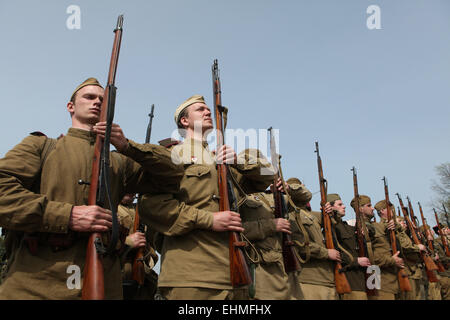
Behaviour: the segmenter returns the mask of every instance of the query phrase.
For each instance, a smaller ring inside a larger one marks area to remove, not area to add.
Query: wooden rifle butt
[[[138,284],[142,286],[144,284],[145,276],[144,260],[143,259],[144,253],[143,255],[144,248],[139,248],[133,261],[132,272],[132,279],[136,281]]]
[[[398,272],[398,277],[399,287],[402,292],[407,292],[412,291],[411,285],[409,281],[409,277],[405,274],[403,269],[400,269]]]
[[[233,287],[238,287],[248,285],[252,283],[250,271],[244,256],[243,251],[246,243],[241,241],[239,234],[236,232],[229,232],[229,244],[230,266],[230,273],[231,283]]]
[[[443,264],[441,264],[443,263],[439,261],[437,262],[438,272],[445,272],[446,270]]]
[[[339,271],[343,268],[341,264],[337,262],[335,265],[334,273],[335,279],[336,291],[338,294],[351,293],[351,288],[345,275],[345,273]]]
[[[86,270],[84,275],[82,293],[82,300],[104,300],[104,273],[102,260],[102,256],[98,254],[97,249],[95,244],[97,239],[101,239],[101,233],[92,233],[89,238],[87,250],[86,255],[86,260],[84,268]]]
[[[427,277],[429,282],[438,282],[438,279],[436,275],[435,271],[426,269],[426,271]]]

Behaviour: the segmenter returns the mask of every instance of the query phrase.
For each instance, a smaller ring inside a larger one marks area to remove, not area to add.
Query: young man
[[[375,264],[379,266],[381,270],[381,288],[378,292],[378,296],[373,297],[374,300],[395,300],[400,291],[397,274],[398,274],[399,269],[405,269],[404,254],[411,253],[416,253],[420,250],[410,244],[401,241],[401,227],[399,224],[395,224],[393,219],[388,221],[387,216],[387,208],[385,200],[381,200],[374,206],[381,218],[379,223],[374,223],[373,225],[376,231],[373,243],[374,256]],[[394,230],[396,235],[397,248],[398,252],[392,252],[389,234],[390,230]],[[395,209],[391,202],[389,205],[392,214],[395,214]]]
[[[71,116],[72,125],[67,134],[58,140],[53,148],[47,147],[50,140],[41,133],[33,133],[7,153],[0,163],[0,226],[8,231],[8,272],[5,280],[0,287],[0,299],[80,299],[88,237],[91,232],[105,232],[104,242],[107,247],[106,232],[110,230],[112,223],[110,208],[104,208],[94,205],[88,205],[89,183],[96,136],[92,129],[99,119],[104,90],[95,78],[89,78],[76,88],[67,104],[67,109]],[[157,190],[151,169],[145,172],[139,164],[113,151],[110,158],[111,177],[111,198],[113,206],[117,206],[125,193]],[[117,253],[103,256],[105,299],[122,299],[121,269]],[[171,174],[175,172],[169,153],[160,146],[148,146],[155,151],[153,159],[149,163],[155,164],[156,172],[170,170]],[[176,185],[180,176],[166,176],[170,182]]]
[[[238,158],[233,149],[225,145],[214,154],[209,150],[206,137],[213,127],[211,112],[201,95],[194,95],[181,104],[175,112],[175,122],[184,137],[183,143],[170,146],[174,162],[184,164],[184,172],[179,191],[175,193],[144,194],[139,209],[143,221],[153,227],[161,235],[156,246],[161,255],[161,269],[158,286],[163,297],[167,299],[247,299],[247,287],[233,288],[230,279],[229,242],[229,231],[243,232],[240,214],[233,211],[219,211],[218,174],[215,163],[228,163],[232,175],[242,191],[247,194],[264,191],[273,180],[273,174],[261,176],[261,169],[272,167],[257,150],[242,152]],[[239,200],[244,196],[235,186],[234,191]]]
[[[333,212],[334,226],[338,243],[342,248],[343,266],[343,270],[350,285],[352,292],[341,295],[341,300],[367,300],[366,288],[365,271],[367,267],[372,265],[367,257],[358,257],[356,228],[347,224],[348,223],[342,220],[345,215],[345,210],[346,208],[342,200],[338,194],[327,194],[327,204],[330,205]]]

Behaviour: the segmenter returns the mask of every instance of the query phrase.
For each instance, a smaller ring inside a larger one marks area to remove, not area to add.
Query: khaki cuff
[[[59,202],[49,201],[47,204],[43,217],[43,221],[42,226],[40,232],[62,233],[67,233],[69,225],[70,218],[73,205],[71,204]]]
[[[195,226],[200,229],[212,229],[213,225],[213,213],[209,211],[203,210],[197,210],[196,217]]]

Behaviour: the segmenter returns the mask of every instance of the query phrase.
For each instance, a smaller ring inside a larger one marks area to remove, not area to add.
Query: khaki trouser
[[[411,286],[411,291],[401,292],[397,295],[399,301],[400,300],[421,300],[421,296],[420,285],[421,280],[419,279],[411,279],[410,277],[409,281]]]
[[[231,290],[191,287],[186,288],[184,287],[160,287],[159,289],[161,294],[165,299],[170,300],[249,300],[248,292],[248,288],[238,289],[229,289]]]
[[[352,291],[351,293],[347,293],[340,295],[340,299],[343,300],[368,300],[368,297],[365,291]]]
[[[337,295],[335,287],[330,287],[318,285],[308,284],[304,283],[300,283],[300,287],[302,292],[303,292],[304,298],[306,300],[338,300],[338,295]]]
[[[440,282],[433,282],[428,284],[428,300],[442,300],[441,293],[441,286]]]
[[[395,300],[395,295],[394,293],[386,292],[379,290],[378,291],[378,295],[376,296],[369,296],[368,299],[371,300]]]
[[[441,279],[439,280],[441,287],[441,294],[442,300],[450,300],[450,279],[449,277],[441,276]]]

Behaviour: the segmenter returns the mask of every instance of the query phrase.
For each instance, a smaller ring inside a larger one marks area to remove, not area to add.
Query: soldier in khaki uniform
[[[228,243],[229,231],[244,232],[239,213],[228,211],[219,211],[218,173],[216,167],[216,162],[231,163],[229,172],[245,194],[264,191],[273,180],[273,173],[261,176],[261,168],[272,168],[265,158],[256,150],[242,152],[237,158],[235,151],[224,145],[215,155],[209,150],[206,136],[213,127],[211,113],[202,96],[196,95],[183,102],[175,111],[175,122],[184,137],[184,143],[170,146],[174,161],[184,165],[184,174],[178,193],[161,193],[144,195],[138,209],[144,223],[153,227],[159,234],[156,248],[161,254],[161,269],[158,286],[163,297],[167,299],[248,299],[247,288],[233,288],[230,281],[229,252]],[[235,189],[235,194],[239,197],[245,196]]]
[[[122,255],[123,265],[122,271],[124,292],[124,299],[137,300],[153,300],[156,292],[158,275],[153,269],[158,260],[158,257],[153,247],[153,232],[143,225],[143,232],[139,231],[133,232],[136,214],[136,209],[133,203],[135,194],[126,194],[122,200],[118,208],[118,213],[125,216],[123,223],[129,230],[129,234],[126,238],[125,243],[126,247]],[[143,256],[144,278],[144,283],[139,286],[137,282],[133,277],[133,263],[139,248],[144,248]]]
[[[284,266],[282,251],[282,231],[291,235],[291,222],[283,218],[274,218],[274,203],[273,194],[269,191],[248,195],[240,210],[240,213],[243,220],[244,234],[248,240],[252,242],[256,249],[259,263],[256,265],[255,274],[255,295],[254,299],[263,300],[299,300],[304,298],[297,279],[299,271],[286,274]],[[300,186],[295,184],[291,189],[287,181],[286,187],[294,203],[303,202],[305,194],[304,191]],[[282,192],[281,181],[278,186]],[[287,196],[284,196],[286,203],[288,203]]]
[[[64,137],[60,138],[53,149],[46,147],[51,140],[42,134],[33,134],[29,136],[7,153],[0,163],[0,226],[8,230],[8,272],[5,280],[0,287],[0,299],[80,299],[87,243],[89,232],[107,232],[112,226],[109,208],[105,209],[94,205],[88,205],[89,186],[78,181],[89,181],[95,141],[93,127],[99,119],[101,103],[104,90],[95,78],[89,78],[76,88],[67,106],[72,120],[72,126]],[[170,153],[160,146],[147,146],[155,151],[147,172],[139,164],[116,152],[112,152],[110,160],[111,176],[111,198],[113,205],[117,206],[125,193],[161,189],[166,191],[177,190],[164,184],[157,186],[152,172],[166,172],[167,182],[175,186],[179,183],[180,171],[171,161]],[[122,291],[120,262],[117,254],[111,254],[103,257],[105,292],[105,299],[122,299]]]
[[[412,290],[408,292],[399,292],[398,297],[397,295],[398,300],[422,300],[421,284],[422,280],[422,275],[424,272],[424,267],[422,263],[420,257],[418,249],[417,251],[410,251],[404,254],[405,272],[408,276],[411,286]],[[417,247],[419,250],[426,251],[425,246],[421,244],[417,245],[414,244],[411,239],[406,233],[408,229],[406,222],[402,216],[397,217],[397,221],[402,227],[402,231],[399,235],[402,247]]]
[[[434,246],[436,250],[440,260],[446,269],[442,272],[438,272],[439,278],[440,294],[442,300],[450,300],[450,257],[446,256],[445,249],[440,236],[436,236],[438,237],[434,241]],[[449,238],[448,231],[449,229],[445,227],[441,224],[441,228],[444,234],[447,238],[447,243],[450,243]],[[437,235],[439,232],[437,224],[433,229]],[[435,294],[433,298],[437,298],[437,294]]]
[[[402,237],[402,232],[400,224],[395,224],[393,220],[387,221],[387,216],[386,201],[381,199],[375,206],[380,217],[380,222],[372,224],[375,228],[375,233],[373,243],[374,258],[375,264],[379,266],[381,270],[381,288],[378,292],[378,296],[370,298],[376,300],[395,300],[400,291],[397,276],[399,268],[405,269],[404,254],[409,252],[418,252],[418,248],[401,241]],[[389,235],[389,230],[395,230],[397,243],[398,252],[392,253]],[[390,203],[390,208],[393,214],[395,214],[395,207]]]
[[[341,295],[341,300],[367,300],[366,288],[365,271],[367,267],[372,265],[367,257],[358,257],[356,228],[347,224],[348,223],[342,220],[345,215],[345,210],[346,208],[338,194],[327,194],[327,205],[329,204],[333,212],[333,220],[337,241],[342,250],[341,254],[343,262],[343,270],[350,285],[352,292]]]
[[[301,209],[298,215],[300,219],[299,221],[303,226],[309,240],[309,246],[299,247],[299,254],[304,256],[308,254],[308,259],[302,266],[302,270],[299,277],[300,286],[304,296],[305,300],[337,300],[338,298],[336,291],[334,279],[334,268],[333,261],[341,261],[341,256],[338,250],[326,248],[322,231],[322,216],[321,212],[314,212],[307,206],[312,197],[310,191],[303,185],[301,185],[306,195],[302,204],[297,206]],[[304,242],[306,238],[299,237],[300,242]]]

